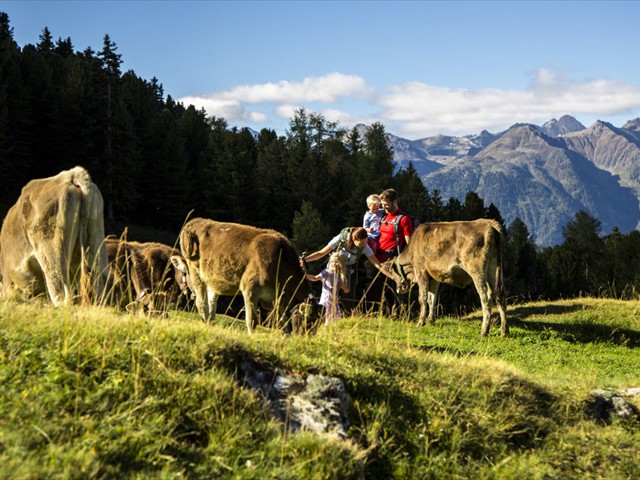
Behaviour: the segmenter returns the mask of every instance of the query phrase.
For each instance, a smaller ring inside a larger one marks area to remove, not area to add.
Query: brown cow
[[[109,236],[105,241],[109,262],[109,270],[106,295],[108,303],[113,304],[122,309],[133,303],[152,308],[149,304],[151,297],[152,285],[150,272],[145,260],[136,247],[122,239]]]
[[[502,228],[495,220],[480,219],[471,221],[422,223],[413,233],[410,244],[397,259],[397,263],[410,280],[419,285],[419,299],[421,307],[419,321],[419,325],[423,325],[429,308],[428,323],[434,324],[439,284],[441,283],[462,288],[473,282],[481,300],[483,316],[481,336],[487,335],[490,328],[491,307],[495,302],[501,318],[501,332],[503,336],[509,335],[503,293],[502,264],[504,236]]]
[[[280,314],[292,303],[304,302],[310,292],[310,286],[305,280],[305,276],[294,247],[285,236],[273,230],[259,228],[233,223],[225,223],[196,217],[186,224],[180,234],[181,251],[187,265],[183,265],[183,271],[188,270],[195,292],[197,310],[205,321],[210,321],[215,315],[218,295],[234,295],[240,291],[244,297],[246,323],[248,331],[252,332],[259,302],[264,308],[273,308],[277,302]]]
[[[181,267],[184,263],[179,250],[168,245],[156,242],[147,242],[143,243],[135,242],[128,242],[135,247],[142,256],[149,270],[154,298],[154,307],[162,312],[173,306],[178,306],[182,298],[187,296],[188,291],[187,287],[190,280],[188,276],[188,272],[182,270]]]
[[[147,242],[143,243],[110,237],[105,240],[109,257],[109,287],[108,291],[110,299],[121,308],[134,302],[152,312],[164,312],[172,306],[177,306],[187,285],[187,275],[180,270],[177,264],[172,263],[172,257],[180,257],[180,252],[176,249],[164,244],[155,242]]]
[[[55,306],[73,302],[74,292],[79,293],[80,289],[90,294],[95,301],[101,299],[107,274],[107,254],[103,244],[104,236],[103,199],[97,186],[93,184],[87,171],[80,166],[48,178],[32,180],[23,188],[20,196],[5,217],[0,234],[0,268],[4,295],[20,292],[30,296],[47,292]]]

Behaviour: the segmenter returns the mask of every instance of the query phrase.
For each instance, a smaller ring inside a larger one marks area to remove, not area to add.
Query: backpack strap
[[[399,255],[400,251],[400,244],[398,230],[399,232],[399,226],[401,219],[406,215],[403,213],[398,213],[398,214],[394,219],[393,221],[389,222],[385,220],[386,216],[383,218],[382,223],[388,224],[389,225],[393,225],[394,229],[394,233],[396,241],[396,249]]]

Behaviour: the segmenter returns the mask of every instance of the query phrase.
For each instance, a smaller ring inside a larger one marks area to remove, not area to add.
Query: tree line
[[[470,191],[463,201],[453,198],[446,199],[424,185],[412,165],[398,170],[383,124],[375,123],[364,131],[355,128],[350,130],[302,108],[296,111],[283,136],[268,128],[256,133],[246,128],[230,128],[225,119],[207,115],[204,111],[176,102],[157,79],[143,80],[132,70],[121,72],[122,59],[116,44],[105,34],[101,50],[76,51],[70,38],[56,40],[45,26],[35,45],[17,46],[7,14],[0,12],[0,174],[3,186],[0,192],[0,214],[2,218],[29,180],[53,175],[79,164],[87,168],[104,196],[106,230],[119,236],[124,226],[139,226],[153,232],[169,232],[174,239],[188,215],[272,228],[288,235],[300,251],[318,249],[345,226],[361,225],[366,196],[390,187],[399,191],[401,208],[424,222],[493,218],[505,225],[498,209]],[[621,233],[617,229],[603,237],[599,221],[585,212],[580,212],[565,226],[563,244],[539,249],[520,218],[505,226],[508,244],[505,253],[505,283],[510,297],[520,299],[553,299],[584,294],[636,298],[640,285],[640,232]],[[473,292],[444,290],[443,304],[471,305],[476,301]]]

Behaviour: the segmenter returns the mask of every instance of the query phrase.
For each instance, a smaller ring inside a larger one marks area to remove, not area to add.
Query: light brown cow
[[[419,325],[423,325],[429,308],[428,323],[435,323],[435,313],[440,283],[463,288],[473,282],[481,300],[483,317],[481,335],[487,335],[490,328],[491,306],[496,304],[501,320],[501,332],[503,336],[508,335],[505,301],[503,295],[503,279],[502,266],[504,235],[501,225],[494,220],[481,219],[472,221],[423,223],[413,233],[410,243],[397,259],[397,263],[410,280],[419,285],[419,299],[421,307],[419,321]]]
[[[226,223],[200,218],[195,218],[186,223],[180,235],[180,243],[182,255],[186,261],[184,270],[188,269],[195,293],[197,310],[205,321],[210,321],[215,315],[218,295],[234,295],[240,291],[244,299],[247,330],[252,333],[259,303],[264,307],[271,309],[277,301],[280,312],[284,312],[291,303],[303,302],[310,292],[310,286],[307,282],[294,247],[285,236],[273,230],[260,228],[233,223]]]
[[[81,288],[91,294],[94,300],[101,300],[107,273],[107,256],[104,244],[103,198],[97,186],[93,184],[87,171],[80,166],[48,178],[32,180],[23,188],[20,196],[5,217],[0,234],[0,268],[4,295],[20,292],[29,296],[48,293],[54,305],[69,304]]]

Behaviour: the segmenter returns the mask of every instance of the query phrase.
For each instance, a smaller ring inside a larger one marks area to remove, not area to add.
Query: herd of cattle
[[[7,213],[0,232],[0,290],[2,298],[17,294],[31,297],[47,294],[54,305],[69,305],[77,298],[93,303],[115,305],[124,308],[130,305],[150,311],[162,311],[180,304],[189,293],[194,293],[197,311],[206,322],[215,318],[218,296],[242,294],[247,328],[250,334],[256,322],[260,306],[278,313],[285,328],[299,330],[317,322],[319,312],[294,245],[283,235],[273,230],[200,218],[189,220],[180,232],[179,249],[156,242],[142,243],[105,236],[102,195],[84,168],[76,167],[52,177],[30,181],[22,190],[20,197]],[[492,305],[496,306],[500,314],[502,335],[508,334],[502,283],[503,232],[499,224],[491,219],[466,222],[422,223],[412,235],[410,244],[396,260],[398,290],[407,290],[409,281],[419,285],[420,323],[434,321],[440,283],[463,287],[473,282],[480,297],[483,313],[482,336],[489,332]]]

